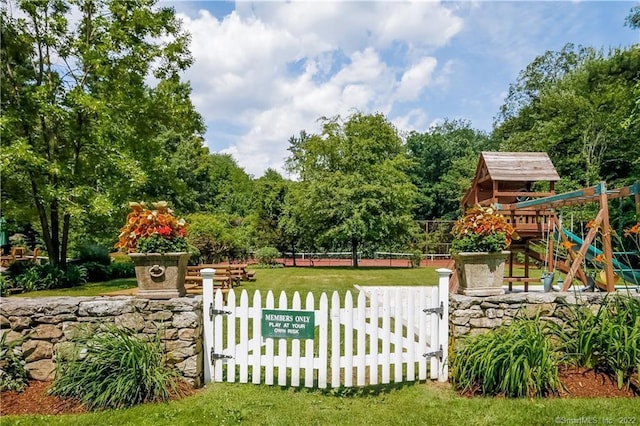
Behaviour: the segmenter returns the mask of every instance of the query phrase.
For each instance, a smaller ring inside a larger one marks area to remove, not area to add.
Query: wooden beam
[[[507,197],[517,197],[521,196],[538,197],[546,197],[552,195],[552,193],[546,192],[536,192],[516,191],[499,191],[495,194],[498,196]]]
[[[598,228],[602,222],[603,214],[604,214],[601,208],[594,220],[594,225],[592,226],[574,260],[569,271],[566,276],[562,291],[567,291],[571,284],[571,282],[576,274],[589,247],[597,234]]]
[[[600,184],[602,189],[600,196],[600,208],[603,213],[602,222],[603,251],[605,259],[605,268],[607,292],[611,292],[615,291],[615,287],[613,265],[613,253],[611,241],[611,232],[609,220],[608,203],[608,197],[606,189],[606,184],[603,180]]]

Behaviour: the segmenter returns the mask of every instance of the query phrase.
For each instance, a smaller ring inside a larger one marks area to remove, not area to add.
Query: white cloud
[[[432,57],[426,57],[403,73],[397,92],[397,100],[415,100],[418,96],[422,89],[431,83],[433,74],[437,65],[437,60]]]
[[[236,2],[236,10],[223,18],[217,18],[205,10],[180,14],[185,28],[192,36],[191,50],[196,62],[186,74],[194,89],[193,102],[211,128],[207,135],[228,138],[222,141],[208,140],[208,144],[231,154],[248,173],[258,176],[269,166],[282,171],[289,137],[304,129],[309,132],[318,132],[317,118],[321,116],[348,115],[354,111],[391,113],[400,102],[415,101],[422,88],[443,80],[435,57],[427,53],[449,41],[462,27],[462,20],[438,2],[241,2]],[[414,110],[406,119],[408,124],[425,126],[425,116]],[[221,129],[222,122],[234,130]]]

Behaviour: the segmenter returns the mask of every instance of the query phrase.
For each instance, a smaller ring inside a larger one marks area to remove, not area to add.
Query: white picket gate
[[[213,269],[203,269],[203,329],[205,382],[235,382],[299,387],[302,381],[305,387],[332,388],[395,383],[427,379],[429,366],[429,378],[447,381],[448,327],[448,285],[450,269],[439,269],[439,286],[411,287],[385,287],[381,290],[360,291],[354,301],[351,292],[347,292],[343,301],[335,291],[330,297],[322,293],[317,304],[312,293],[308,293],[303,306],[299,293],[295,292],[290,304],[285,293],[281,292],[276,306],[273,293],[268,291],[264,305],[260,291],[255,291],[251,305],[245,289],[239,295],[233,290],[229,291],[225,302],[220,291],[213,292]],[[262,309],[302,312],[314,317],[313,339],[298,339],[263,337]]]

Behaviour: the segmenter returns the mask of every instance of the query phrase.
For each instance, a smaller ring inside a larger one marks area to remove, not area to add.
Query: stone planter
[[[483,252],[464,252],[453,255],[455,261],[459,284],[458,291],[459,293],[470,296],[488,296],[504,294],[503,283],[505,261],[510,252],[506,251],[493,253]]]
[[[177,297],[183,297],[186,293],[184,282],[187,268],[187,264],[190,254],[185,252],[178,253],[167,253],[163,254],[157,253],[130,253],[129,255],[134,262],[138,288],[137,297],[151,299],[169,299]]]

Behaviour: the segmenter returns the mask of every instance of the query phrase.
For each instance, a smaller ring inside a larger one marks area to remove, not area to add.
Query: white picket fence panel
[[[264,305],[260,291],[255,291],[251,305],[246,289],[238,293],[230,289],[225,302],[221,291],[213,291],[213,269],[203,269],[203,338],[205,353],[204,370],[205,382],[235,382],[300,387],[334,388],[395,383],[427,379],[429,369],[429,378],[446,382],[448,375],[447,359],[448,349],[448,285],[450,269],[439,269],[439,286],[411,287],[389,287],[358,292],[355,301],[350,291],[341,300],[337,292],[330,295],[322,293],[317,304],[312,293],[307,294],[303,305],[300,294],[296,291],[291,300],[282,291],[276,301],[272,291],[268,291]],[[262,309],[309,311],[315,314],[315,339],[262,338]]]

